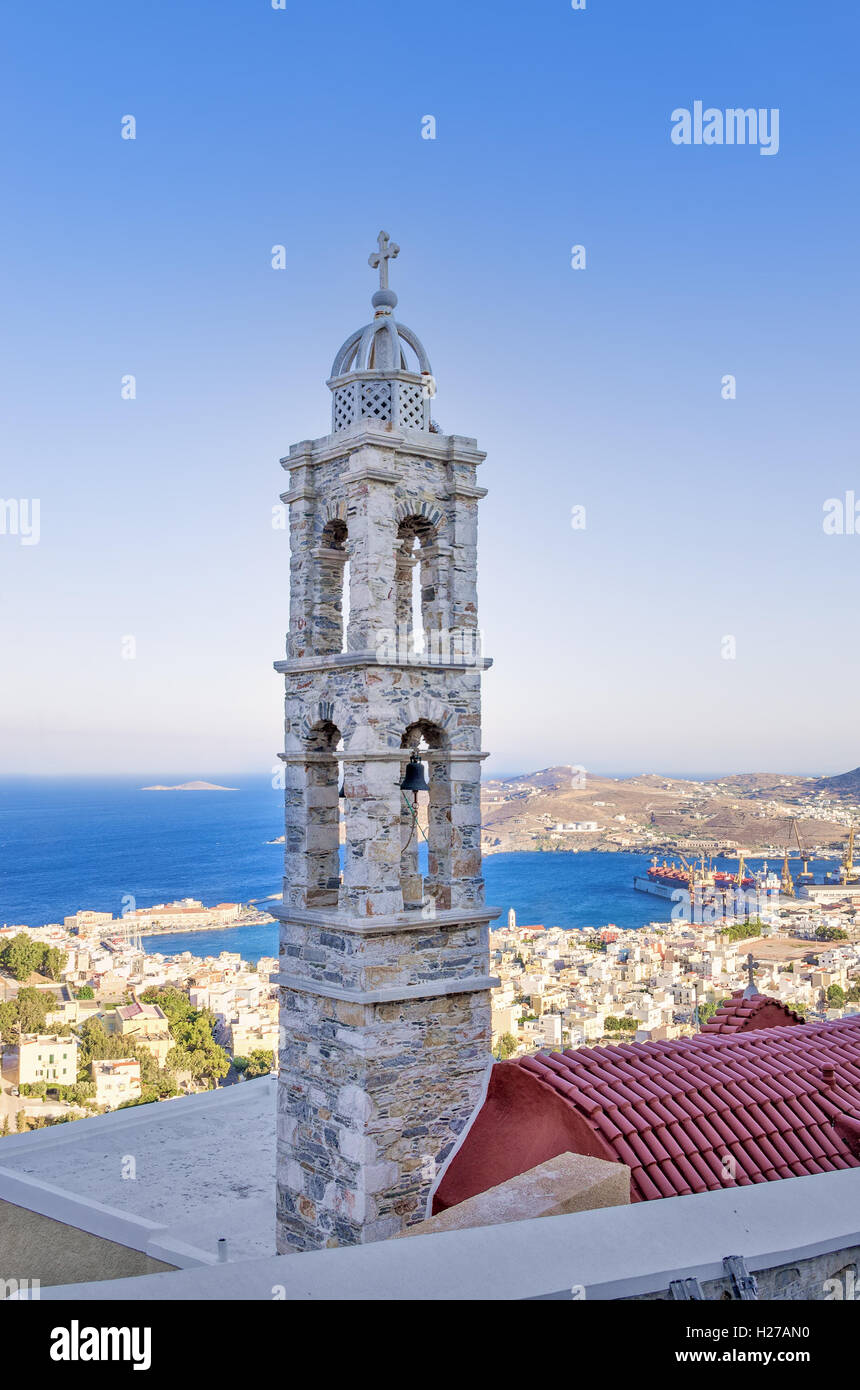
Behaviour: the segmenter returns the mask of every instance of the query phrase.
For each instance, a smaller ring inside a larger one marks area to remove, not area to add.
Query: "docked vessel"
[[[765,892],[780,888],[780,878],[769,869],[766,861],[759,872],[747,872],[744,857],[740,856],[737,872],[715,869],[703,859],[698,866],[679,854],[681,865],[665,860],[660,864],[655,856],[645,875],[634,875],[634,889],[670,899],[679,891],[689,893],[706,901],[720,894],[735,893],[739,890]]]

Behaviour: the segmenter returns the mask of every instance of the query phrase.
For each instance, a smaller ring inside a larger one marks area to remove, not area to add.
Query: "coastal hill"
[[[860,800],[860,766],[848,772],[827,778],[818,779],[815,783],[816,788],[835,795],[853,800]]]
[[[627,778],[597,777],[571,766],[557,766],[517,777],[488,780],[482,784],[483,853],[529,850],[588,849],[695,853],[721,848],[781,856],[787,846],[797,851],[791,822],[794,818],[803,846],[812,852],[840,852],[855,812],[860,825],[860,787],[860,771],[833,778],[762,773],[733,775],[718,779],[694,780],[649,773]]]
[[[164,785],[155,785],[142,788],[143,791],[234,791],[239,789],[209,783],[204,781],[193,781],[172,786]]]

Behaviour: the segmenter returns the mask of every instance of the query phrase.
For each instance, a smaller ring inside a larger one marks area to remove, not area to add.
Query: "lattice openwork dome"
[[[371,297],[375,313],[371,323],[351,334],[336,354],[328,384],[333,393],[332,432],[338,432],[359,421],[378,421],[404,428],[427,430],[431,428],[430,401],[435,392],[435,385],[426,351],[416,333],[393,318],[398,296],[388,288],[388,261],[398,254],[399,248],[390,242],[386,233],[380,232],[378,240],[379,250],[370,257],[370,264],[380,270],[380,289]]]

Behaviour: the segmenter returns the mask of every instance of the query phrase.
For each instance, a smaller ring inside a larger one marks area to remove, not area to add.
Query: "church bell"
[[[417,750],[413,749],[402,780],[400,784],[401,791],[412,792],[417,797],[418,791],[430,791],[424,772],[424,765],[419,756]]]

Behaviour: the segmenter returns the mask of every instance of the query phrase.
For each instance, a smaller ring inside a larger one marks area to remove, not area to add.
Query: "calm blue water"
[[[283,833],[283,792],[272,789],[269,780],[216,776],[206,779],[240,789],[232,792],[142,792],[140,787],[154,783],[175,783],[191,779],[175,775],[104,778],[0,778],[0,922],[40,925],[86,908],[120,914],[129,895],[139,907],[184,897],[198,897],[208,904],[223,900],[248,902],[280,891],[283,846],[265,844]]]
[[[283,833],[282,793],[265,780],[211,775],[210,780],[240,789],[232,792],[147,793],[139,789],[149,783],[192,780],[175,775],[138,778],[0,778],[0,922],[33,925],[56,922],[82,908],[121,913],[133,897],[136,907],[192,896],[205,902],[262,900],[280,891],[283,846],[266,843]],[[632,876],[648,867],[649,856],[629,853],[518,853],[489,856],[483,860],[488,902],[506,912],[513,906],[519,923],[585,928],[608,924],[631,928],[669,918],[672,902],[634,891]],[[147,949],[169,954],[190,950],[198,956],[236,950],[250,960],[277,953],[276,926],[261,926],[145,938]],[[734,868],[733,862],[717,860],[719,867]]]

